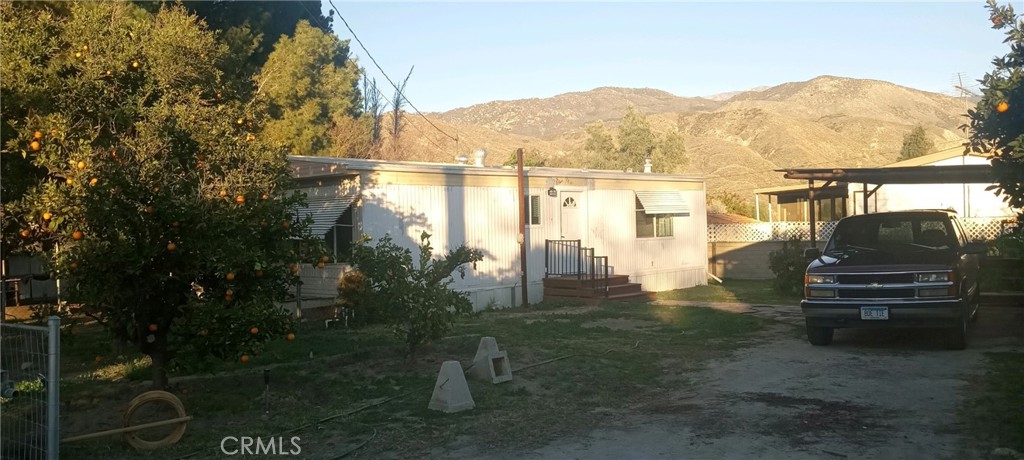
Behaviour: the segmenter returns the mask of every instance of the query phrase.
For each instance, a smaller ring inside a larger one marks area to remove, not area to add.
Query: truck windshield
[[[877,251],[895,252],[950,249],[956,245],[956,237],[949,219],[942,215],[886,214],[860,216],[843,220],[837,226],[825,249],[825,253],[836,255],[868,251],[872,252]]]

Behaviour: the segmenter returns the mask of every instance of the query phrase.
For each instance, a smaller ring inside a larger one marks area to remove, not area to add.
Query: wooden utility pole
[[[525,307],[529,306],[528,299],[527,255],[528,253],[525,239],[526,223],[526,210],[527,202],[524,184],[524,167],[523,148],[518,148],[516,152],[517,158],[519,209],[519,227],[518,242],[520,246],[521,270],[522,300],[522,306]]]

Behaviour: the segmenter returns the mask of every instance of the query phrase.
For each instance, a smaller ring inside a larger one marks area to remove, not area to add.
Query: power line
[[[453,136],[438,127],[431,121],[413,104],[411,100],[403,94],[401,89],[396,85],[382,68],[353,30],[337,8],[333,3],[333,0],[329,0],[332,10],[341,20],[356,41],[367,55],[371,61],[382,74],[385,78],[396,90],[401,98],[407,102],[411,108],[435,129],[454,141],[458,142],[458,137]]]

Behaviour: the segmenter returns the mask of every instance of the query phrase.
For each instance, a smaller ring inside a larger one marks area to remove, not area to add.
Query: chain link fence
[[[50,317],[46,326],[35,326],[22,324],[0,323],[0,459],[55,460],[59,458],[59,392],[60,380],[59,371],[60,321],[58,317]]]

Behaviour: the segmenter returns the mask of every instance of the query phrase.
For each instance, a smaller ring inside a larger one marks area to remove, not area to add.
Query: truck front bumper
[[[838,301],[804,300],[800,303],[808,326],[819,327],[847,328],[868,327],[945,327],[956,326],[962,319],[965,312],[961,299],[953,299],[914,301],[906,300],[879,301],[866,299],[862,301],[852,301],[848,300]],[[861,307],[884,307],[888,307],[888,320],[861,320]]]

